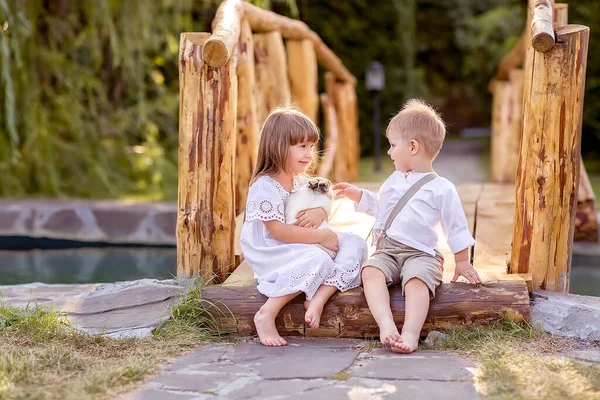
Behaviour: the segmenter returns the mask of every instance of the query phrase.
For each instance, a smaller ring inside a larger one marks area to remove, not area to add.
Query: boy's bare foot
[[[418,335],[414,335],[403,333],[398,340],[391,341],[389,344],[391,348],[392,352],[400,353],[405,354],[410,354],[418,349],[418,343],[419,337]]]
[[[310,300],[306,300],[304,303],[304,309],[307,310],[308,310],[309,307],[311,302]]]
[[[275,325],[275,316],[268,313],[261,308],[254,316],[254,321],[261,344],[265,346],[274,347],[285,346],[288,344],[279,334]]]
[[[391,342],[396,342],[402,339],[401,338],[399,332],[394,322],[392,320],[389,324],[383,325],[380,329],[380,340],[382,344],[391,346]]]
[[[305,321],[309,326],[309,327],[314,329],[318,328],[320,324],[320,320],[324,305],[319,303],[315,301],[306,301],[305,304],[306,311],[305,316]]]

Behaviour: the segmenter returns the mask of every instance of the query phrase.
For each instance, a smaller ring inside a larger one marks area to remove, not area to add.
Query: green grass
[[[138,385],[147,377],[158,372],[160,365],[169,359],[206,343],[223,340],[211,312],[213,308],[206,300],[198,301],[202,286],[198,284],[192,287],[189,294],[182,297],[181,302],[173,307],[171,319],[148,338],[115,339],[77,332],[63,315],[54,309],[34,304],[20,310],[0,301],[0,399],[112,399]]]
[[[375,163],[373,157],[364,157],[359,160],[358,182],[374,182],[383,183],[395,170],[392,160],[386,155],[384,153],[381,158],[381,169],[379,172],[375,172],[374,167]]]
[[[589,177],[595,196],[598,207],[598,201],[600,201],[600,173],[589,173]]]
[[[477,366],[476,383],[477,389],[488,399],[600,399],[600,365],[580,362],[562,357],[561,353],[581,348],[582,344],[576,340],[556,338],[526,324],[518,324],[507,319],[487,326],[474,325],[469,327],[456,327],[448,330],[446,339],[436,348],[456,351],[475,362]]]

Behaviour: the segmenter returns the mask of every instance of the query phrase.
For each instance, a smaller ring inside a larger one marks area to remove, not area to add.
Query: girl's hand
[[[330,250],[337,252],[338,250],[338,237],[336,233],[330,229],[320,229],[316,232],[319,236],[319,241],[318,243]]]
[[[452,278],[451,282],[456,282],[459,276],[463,276],[472,284],[478,284],[482,283],[481,279],[478,274],[474,267],[467,261],[458,261],[456,264],[454,277]]]
[[[336,191],[336,195],[343,195],[347,197],[357,203],[359,203],[361,199],[362,195],[361,189],[354,185],[344,182],[340,182],[333,186],[333,190]]]
[[[321,208],[315,208],[302,211],[296,216],[297,220],[295,224],[300,227],[304,227],[309,228],[316,229],[320,226],[323,221],[327,219],[327,215],[325,211]]]

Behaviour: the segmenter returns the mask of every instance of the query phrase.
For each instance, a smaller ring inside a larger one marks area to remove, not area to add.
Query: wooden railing
[[[178,276],[202,276],[206,281],[221,282],[235,269],[234,242],[236,216],[243,211],[252,172],[255,165],[259,130],[267,115],[277,106],[295,105],[317,123],[319,104],[317,61],[328,71],[325,75],[326,93],[321,95],[326,123],[326,146],[336,151],[327,152],[318,172],[335,180],[356,181],[358,172],[359,140],[357,115],[356,80],[339,59],[306,24],[259,8],[240,0],[224,0],[218,8],[213,26],[213,33],[182,33],[180,41],[180,83],[179,174],[177,233]]]
[[[583,184],[590,184],[580,158],[581,126],[589,34],[589,27],[567,24],[568,6],[548,0],[529,0],[528,22],[517,47],[504,57],[490,86],[493,96],[491,167],[493,182],[516,184],[515,216],[511,256],[509,264],[510,273],[532,273],[533,288],[568,292],[571,251],[574,233],[580,177],[584,177]],[[524,71],[518,68],[523,61]]]

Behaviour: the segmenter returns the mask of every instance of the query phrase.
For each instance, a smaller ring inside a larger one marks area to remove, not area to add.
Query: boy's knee
[[[368,281],[379,280],[383,279],[385,281],[386,279],[385,274],[378,268],[371,266],[365,266],[361,271],[361,278],[363,282]]]

